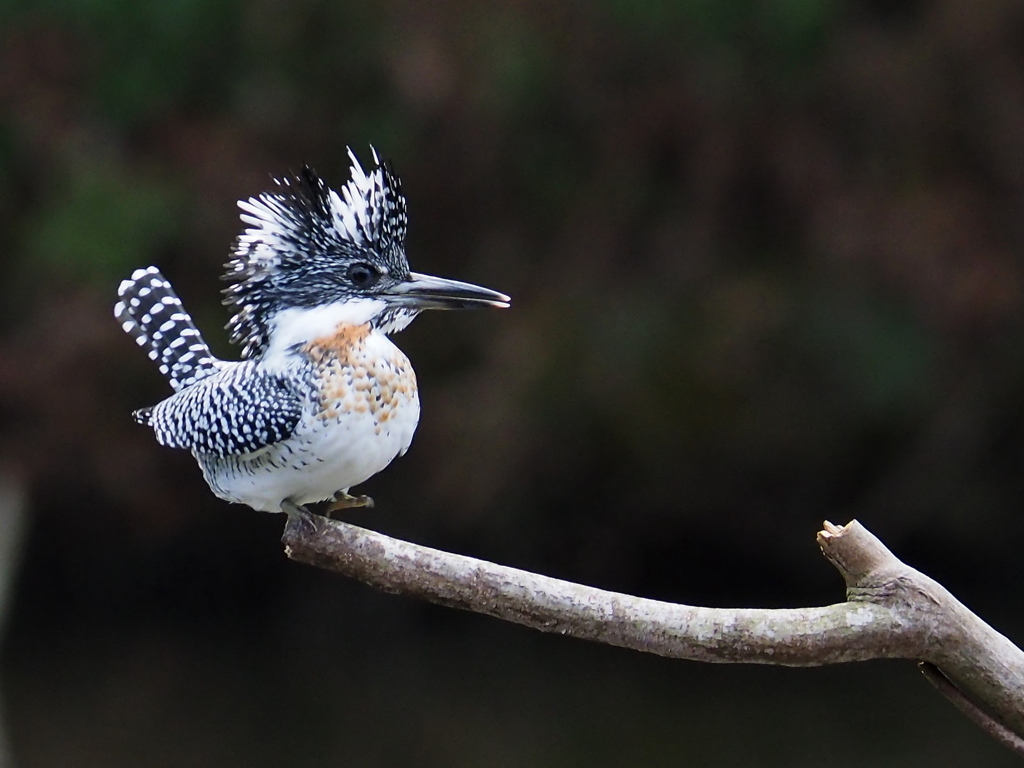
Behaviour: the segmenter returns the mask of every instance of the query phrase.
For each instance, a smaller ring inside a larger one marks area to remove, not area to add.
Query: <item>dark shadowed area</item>
[[[310,163],[335,186],[347,180],[346,145],[368,162],[370,142],[392,161],[409,200],[411,267],[511,293],[510,311],[426,315],[395,339],[417,368],[424,412],[410,453],[364,486],[378,507],[346,518],[395,536],[588,584],[674,601],[724,606],[790,606],[841,601],[843,584],[813,542],[822,520],[862,519],[900,557],[939,580],[1011,639],[1024,640],[1024,215],[1024,5],[1004,0],[662,0],[538,3],[176,0],[0,0],[0,492],[0,527],[21,519],[20,545],[0,546],[0,571],[10,583],[0,666],[0,709],[9,752],[18,768],[372,766],[1010,766],[1013,759],[934,692],[908,662],[809,670],[701,666],[584,644],[386,595],[286,560],[279,542],[283,518],[228,505],[211,496],[190,456],[161,447],[128,414],[169,394],[167,383],[112,318],[117,284],[137,267],[155,264],[169,277],[217,353],[230,357],[218,275],[240,226],[234,201],[268,189],[271,177]]]

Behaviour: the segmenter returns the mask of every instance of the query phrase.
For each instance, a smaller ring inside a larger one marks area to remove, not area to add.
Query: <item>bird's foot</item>
[[[305,506],[297,504],[289,499],[282,500],[280,505],[282,511],[289,515],[299,514],[301,513],[310,514],[310,511]]]
[[[366,495],[353,496],[344,491],[338,491],[333,495],[331,503],[323,510],[324,516],[330,517],[333,512],[345,509],[360,508],[372,508],[374,505],[374,500],[370,497]]]

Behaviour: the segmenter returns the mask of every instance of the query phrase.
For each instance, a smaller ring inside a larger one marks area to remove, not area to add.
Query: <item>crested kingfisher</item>
[[[171,286],[156,267],[141,268],[120,284],[114,314],[120,324],[166,375],[175,393],[158,404],[133,412],[136,421],[153,428],[159,444],[191,450],[216,497],[267,512],[293,512],[309,502],[332,501],[326,511],[374,504],[368,496],[353,496],[348,491],[385,468],[409,448],[420,414],[417,380],[409,359],[389,337],[404,328],[424,309],[508,308],[510,297],[480,286],[409,271],[405,248],[407,214],[399,180],[373,150],[374,167],[366,172],[350,149],[350,180],[335,192],[308,167],[296,175],[273,180],[277,188],[238,203],[244,225],[226,269],[225,303],[234,312],[227,326],[231,342],[241,344],[241,360],[223,360],[214,356]]]

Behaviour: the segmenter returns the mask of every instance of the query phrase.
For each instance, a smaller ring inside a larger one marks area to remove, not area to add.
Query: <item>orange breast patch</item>
[[[317,338],[303,347],[303,352],[314,365],[319,383],[321,407],[318,416],[323,421],[337,420],[351,413],[361,414],[370,413],[378,430],[394,416],[395,411],[415,396],[417,385],[414,372],[407,358],[396,347],[390,347],[386,356],[368,354],[366,341],[371,332],[370,326],[339,325],[332,334]]]

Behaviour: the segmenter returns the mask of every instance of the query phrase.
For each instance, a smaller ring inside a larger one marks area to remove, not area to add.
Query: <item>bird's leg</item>
[[[304,513],[309,514],[309,510],[304,507],[304,506],[297,504],[289,499],[285,499],[280,502],[281,510],[289,515]]]
[[[370,497],[366,495],[352,496],[343,490],[339,490],[333,495],[331,504],[325,508],[323,514],[329,518],[333,512],[344,509],[357,508],[372,508],[374,505],[374,500]]]

